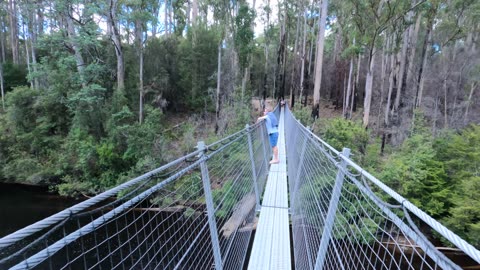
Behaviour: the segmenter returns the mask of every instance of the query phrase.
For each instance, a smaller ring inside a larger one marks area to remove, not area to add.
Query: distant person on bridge
[[[278,132],[278,122],[277,118],[273,112],[271,106],[267,105],[264,110],[264,116],[258,118],[257,121],[258,122],[264,119],[265,119],[266,129],[267,127],[267,132],[269,135],[269,139],[273,152],[273,158],[270,162],[270,164],[275,164],[279,163],[278,154],[278,149],[277,145],[279,133]]]

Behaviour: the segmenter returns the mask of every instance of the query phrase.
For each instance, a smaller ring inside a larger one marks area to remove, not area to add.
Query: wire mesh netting
[[[349,150],[339,153],[300,124],[287,109],[286,116],[286,135],[291,214],[295,264],[295,269],[461,269],[433,245],[422,232],[429,232],[430,235],[439,234],[443,236],[453,234],[444,227],[384,185],[348,159]],[[454,234],[450,239],[450,245],[455,245],[471,256],[470,260],[476,265],[480,259],[478,250],[469,245]]]
[[[240,269],[244,263],[253,228],[258,195],[263,189],[268,171],[266,158],[270,153],[265,144],[266,132],[263,124],[259,123],[243,130],[146,174],[10,235],[0,239],[0,269],[206,269],[219,268],[216,261],[225,269]],[[207,210],[208,199],[213,207]],[[215,253],[220,254],[219,258],[215,258]]]

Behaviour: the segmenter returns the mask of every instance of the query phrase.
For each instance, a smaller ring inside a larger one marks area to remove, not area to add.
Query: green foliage
[[[174,15],[175,24],[175,28],[174,31],[177,36],[181,36],[182,35],[184,30],[187,25],[186,22],[187,18],[187,14],[185,13],[189,12],[189,11],[185,9],[186,0],[178,0],[172,2]]]
[[[246,5],[248,4],[242,3],[235,18],[236,29],[237,27],[235,38],[235,45],[238,50],[239,59],[240,65],[243,68],[247,67],[248,61],[248,57],[253,50],[254,46],[253,42],[254,35],[252,27],[251,27],[255,17],[255,12]]]
[[[208,90],[215,88],[216,82],[213,75],[216,70],[217,64],[217,47],[220,42],[216,30],[207,28],[204,24],[200,23],[190,28],[187,34],[187,39],[183,39],[180,45],[179,52],[179,72],[180,76],[179,85],[183,90],[179,99],[190,108],[196,110],[205,109],[210,111],[214,111],[212,99],[209,94]]]
[[[56,112],[50,102],[49,96],[40,96],[40,93],[27,87],[17,87],[7,95],[7,107],[6,114],[2,119],[1,123],[2,135],[0,139],[0,150],[5,157],[2,169],[4,177],[21,181],[38,184],[44,183],[55,176],[53,163],[56,151],[62,143],[61,133],[63,129],[61,121],[51,123],[51,119],[62,120],[64,116],[55,116]]]
[[[35,120],[36,112],[32,110],[37,100],[38,95],[39,94],[32,89],[28,87],[19,87],[7,95],[6,103],[8,108],[7,113],[9,119],[16,131],[21,132],[28,132],[32,131],[35,127]]]
[[[307,107],[299,106],[297,106],[293,112],[294,115],[296,119],[300,121],[304,126],[309,126],[311,127],[313,123],[313,119],[311,116],[311,108]]]
[[[454,185],[453,192],[448,195],[453,196],[452,201],[454,203],[449,216],[445,217],[444,219],[448,227],[452,229],[463,238],[478,248],[480,245],[480,200],[477,199],[480,192],[480,177],[479,173],[480,163],[480,125],[471,125],[460,133],[456,134],[448,133],[442,135],[436,141],[436,148],[438,157],[445,165],[445,169],[449,179]]]
[[[251,112],[252,110],[248,104],[237,101],[235,105],[231,106],[225,106],[223,110],[227,112],[225,114],[228,119],[228,124],[226,129],[224,132],[225,135],[233,133],[245,128],[245,125],[252,122]]]
[[[215,214],[217,218],[223,218],[228,217],[231,213],[234,207],[239,201],[241,198],[237,194],[246,194],[251,191],[252,187],[251,185],[245,184],[250,182],[250,179],[239,178],[234,181],[232,180],[226,180],[221,187],[216,189],[212,190],[213,201],[221,206],[216,209],[218,209]]]
[[[203,185],[201,176],[200,172],[194,172],[176,181],[174,189],[175,191],[175,200],[180,201],[189,201],[193,202],[198,200],[203,194]]]
[[[405,140],[400,149],[388,158],[380,174],[380,178],[389,186],[411,201],[416,205],[434,217],[438,218],[446,215],[452,205],[451,190],[451,186],[447,178],[443,163],[439,161],[433,148],[433,138],[427,133],[418,133]]]
[[[74,117],[72,123],[73,127],[87,129],[90,133],[95,135],[97,139],[101,138],[104,135],[103,124],[105,118],[103,114],[105,110],[102,110],[104,103],[106,89],[96,84],[91,84],[83,87],[77,92],[69,96],[68,101],[68,106]]]
[[[364,155],[366,152],[367,143],[368,143],[370,135],[368,131],[364,129],[361,123],[341,118],[337,118],[333,119],[329,119],[322,128],[321,134],[323,139],[333,147],[338,150],[340,150],[343,148],[350,148],[353,155]]]
[[[144,65],[144,72],[145,88],[147,92],[146,97],[147,100],[159,97],[164,98],[170,102],[174,108],[178,108],[180,105],[185,106],[185,99],[191,90],[191,89],[182,88],[179,83],[180,79],[180,56],[183,52],[180,45],[186,42],[183,37],[179,37],[172,35],[156,38],[149,39],[145,48]]]
[[[301,185],[297,194],[298,200],[302,202],[302,204],[297,206],[303,209],[295,209],[296,213],[307,211],[316,214],[306,215],[306,220],[308,224],[313,226],[315,225],[320,229],[317,221],[322,217],[318,216],[322,214],[317,211],[313,211],[312,209],[328,209],[329,203],[330,198],[327,198],[327,196],[320,196],[317,194],[331,194],[334,183],[335,178],[335,174],[326,174],[322,175],[319,175],[315,177],[306,179],[304,181],[305,184]]]
[[[13,90],[15,87],[22,86],[26,86],[27,84],[27,79],[26,81],[27,73],[27,69],[25,65],[17,65],[10,62],[6,62],[2,64],[3,72],[4,88],[6,92]]]
[[[194,151],[196,146],[197,146],[197,143],[195,139],[195,132],[196,128],[190,121],[188,122],[182,126],[182,134],[183,134],[181,142],[181,147],[183,152],[186,153]]]

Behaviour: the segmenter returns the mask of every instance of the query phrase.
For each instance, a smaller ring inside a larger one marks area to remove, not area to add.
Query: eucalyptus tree
[[[315,119],[319,117],[320,103],[320,92],[322,76],[323,59],[325,36],[326,21],[328,5],[328,0],[322,0],[320,17],[319,24],[319,31],[317,39],[317,47],[315,71],[314,96],[313,97],[314,101],[312,109],[312,115]]]
[[[420,55],[421,62],[417,76],[416,85],[415,89],[416,89],[415,99],[414,103],[415,107],[419,107],[421,103],[422,99],[425,80],[425,76],[424,72],[427,65],[428,53],[431,46],[432,33],[434,21],[439,8],[440,1],[430,1],[426,6],[425,16],[426,18],[426,28],[421,51],[421,57]]]
[[[38,3],[32,3],[28,1],[23,4],[22,13],[22,18],[25,22],[26,20],[28,39],[30,42],[30,48],[27,44],[27,39],[24,40],[26,49],[27,47],[27,52],[30,51],[31,60],[31,64],[33,72],[33,76],[30,76],[30,80],[32,80],[34,89],[39,90],[39,81],[37,75],[37,53],[36,51],[38,35],[37,30],[38,32],[38,27],[37,10],[41,9]]]
[[[12,59],[14,64],[19,64],[20,60],[19,51],[19,39],[18,18],[18,2],[14,0],[7,0],[9,1],[8,10],[9,21],[10,35],[10,39],[12,54]]]
[[[3,69],[3,62],[4,61],[0,62],[0,89],[2,104],[2,109],[5,110],[5,95],[4,86]]]
[[[253,40],[254,35],[253,30],[253,24],[255,16],[254,10],[249,7],[247,3],[240,3],[240,6],[238,10],[238,13],[235,18],[235,48],[237,49],[238,53],[240,68],[244,69],[244,74],[242,79],[241,96],[243,101],[245,95],[245,91],[248,80],[251,60],[250,58],[254,47]]]
[[[130,12],[126,15],[128,16],[127,21],[133,21],[135,28],[135,46],[138,59],[138,81],[139,101],[139,105],[138,117],[140,125],[143,122],[144,114],[144,48],[147,38],[147,26],[149,23],[153,23],[157,20],[153,15],[156,9],[157,1],[149,0],[129,0],[131,1],[126,1],[126,5]]]
[[[301,104],[302,102],[302,97],[304,93],[304,89],[305,67],[306,52],[307,32],[307,20],[308,12],[307,5],[308,7],[308,2],[302,1],[302,6],[300,10],[301,14],[303,14],[303,25],[302,44],[300,74],[300,80],[299,84],[300,88],[299,95],[299,100]]]
[[[6,61],[6,42],[7,44],[6,35],[7,37],[6,24],[5,20],[6,18],[8,13],[6,12],[7,10],[5,1],[1,1],[0,4],[0,54],[0,59],[2,63]]]
[[[303,2],[300,1],[300,3],[296,3],[292,5],[292,16],[295,16],[296,13],[295,33],[295,37],[294,41],[293,52],[291,59],[292,65],[291,63],[290,88],[290,104],[291,108],[294,108],[295,100],[295,91],[297,88],[297,84],[299,83],[296,79],[296,71],[298,70],[297,65],[299,63],[298,58],[299,52],[299,40],[302,22],[302,16]],[[307,20],[305,18],[303,21]]]
[[[263,31],[264,39],[264,56],[265,60],[264,65],[263,86],[262,97],[265,102],[267,95],[268,89],[269,59],[269,49],[272,32],[272,27],[270,22],[270,18],[272,10],[270,6],[270,0],[267,0],[265,4],[262,9],[263,11],[261,15],[261,20],[264,25]]]
[[[117,16],[121,9],[120,0],[103,0],[106,2],[102,3],[103,8],[102,12],[106,19],[107,23],[107,34],[109,38],[113,44],[116,56],[117,64],[116,72],[117,84],[117,89],[116,94],[118,98],[124,97],[125,83],[125,69],[124,54],[121,40],[119,22]]]
[[[372,98],[375,58],[379,49],[379,45],[383,43],[385,39],[386,31],[397,28],[402,22],[401,19],[409,12],[416,8],[422,1],[414,5],[407,1],[397,1],[393,2],[380,0],[354,1],[350,0],[353,13],[353,19],[361,35],[361,43],[365,48],[367,60],[367,70],[365,86],[364,108],[363,123],[366,128],[369,123]]]

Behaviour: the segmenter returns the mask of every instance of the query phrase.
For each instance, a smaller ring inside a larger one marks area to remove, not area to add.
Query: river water
[[[79,202],[78,200],[63,197],[50,193],[46,187],[20,185],[18,184],[10,184],[0,183],[0,237],[2,237],[62,210]]]

